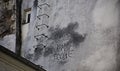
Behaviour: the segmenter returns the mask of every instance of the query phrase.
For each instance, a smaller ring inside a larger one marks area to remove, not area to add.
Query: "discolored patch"
[[[59,26],[55,28],[54,27],[50,27],[49,31],[50,33],[50,35],[47,41],[45,41],[45,42],[49,43],[44,45],[46,45],[45,47],[41,46],[37,46],[37,48],[35,50],[35,60],[39,59],[39,57],[43,54],[44,57],[48,57],[49,56],[53,57],[53,59],[59,63],[61,65],[65,64],[66,63],[67,63],[69,56],[70,58],[73,50],[71,49],[76,49],[76,47],[78,47],[80,43],[84,41],[86,36],[87,35],[83,36],[84,35],[77,33],[79,32],[75,32],[75,31],[79,26],[80,25],[76,22],[74,23],[68,23],[70,24],[66,27],[61,29]],[[40,43],[39,41],[38,45],[42,44],[43,42]]]

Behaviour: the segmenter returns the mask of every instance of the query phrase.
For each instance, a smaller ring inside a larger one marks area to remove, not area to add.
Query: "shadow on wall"
[[[39,42],[34,51],[34,61],[38,60],[41,56],[46,57],[53,57],[54,60],[61,64],[63,64],[67,62],[69,57],[71,57],[72,50],[73,51],[78,47],[80,43],[84,41],[86,37],[86,34],[82,35],[77,32],[74,31],[79,27],[79,25],[76,21],[75,23],[68,23],[70,24],[66,27],[61,29],[59,26],[55,28],[54,27],[50,27],[49,32],[50,32],[50,36],[49,37],[46,41],[46,43],[47,43],[45,47],[42,43],[43,42]]]

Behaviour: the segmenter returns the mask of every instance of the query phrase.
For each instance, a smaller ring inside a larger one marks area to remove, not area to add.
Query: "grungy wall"
[[[118,50],[119,46],[118,47],[119,39],[119,1],[117,0],[38,0],[34,0],[32,8],[31,24],[30,22],[29,28],[28,35],[23,46],[23,56],[29,60],[30,60],[36,64],[41,65],[48,71],[119,71],[119,69],[117,69],[119,66],[118,61],[119,63],[119,54]]]
[[[4,0],[1,0],[0,3],[0,45],[4,46],[5,47],[14,52],[15,50],[16,36],[15,37],[16,31],[16,21],[15,17],[16,19],[15,12],[15,0],[6,0],[8,1]]]

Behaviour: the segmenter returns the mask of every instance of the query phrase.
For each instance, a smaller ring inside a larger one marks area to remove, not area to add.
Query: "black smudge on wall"
[[[86,36],[87,35],[84,36],[80,34],[77,32],[75,32],[75,29],[77,29],[79,25],[78,24],[77,22],[73,23],[70,23],[66,28],[60,29],[59,27],[52,29],[54,28],[50,28],[51,34],[50,38],[48,39],[57,40],[61,38],[65,36],[63,35],[69,35],[71,37],[69,41],[69,42],[74,44],[74,45],[78,46],[80,42],[83,42]]]
[[[54,50],[55,49],[51,47],[47,47],[45,50],[44,55],[44,57],[49,56],[51,54],[53,54]]]
[[[34,57],[34,61],[39,59],[39,58],[42,54],[44,46],[42,44],[38,44],[40,45],[37,45],[34,51],[35,55]]]
[[[57,62],[62,65],[66,63],[68,58],[69,56],[70,58],[71,47],[78,47],[80,43],[84,41],[86,37],[86,35],[79,34],[79,33],[75,31],[79,26],[80,25],[76,22],[74,23],[69,23],[67,27],[63,28],[61,28],[58,26],[54,28],[55,27],[50,27],[49,31],[50,33],[50,35],[47,41],[46,42],[50,43],[45,45],[47,46],[45,47],[39,45],[42,43],[38,43],[39,46],[36,47],[34,52],[35,52],[34,60],[38,60],[41,55],[44,55],[42,56],[47,57],[51,55],[52,56],[57,60],[58,60]]]

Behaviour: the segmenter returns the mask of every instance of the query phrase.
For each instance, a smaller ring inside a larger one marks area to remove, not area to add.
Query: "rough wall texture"
[[[15,40],[16,36],[15,38],[16,27],[16,23],[15,16],[16,18],[15,13],[15,0],[1,0],[0,3],[0,45],[1,45],[13,51],[15,51]]]
[[[0,40],[0,45],[4,46],[5,47],[14,52],[15,52],[15,42],[16,44],[15,40],[16,40],[15,34],[10,34],[12,35],[8,35],[1,39]]]
[[[26,42],[23,47],[24,53],[23,51],[24,57],[25,57],[30,60],[37,64],[42,66],[49,71],[120,71],[118,70],[120,69],[116,70],[118,65],[117,63],[119,54],[117,51],[118,47],[119,33],[119,9],[118,4],[119,4],[118,0],[39,0],[38,4],[39,6],[40,4],[40,8],[36,7],[37,3],[34,2],[34,5],[32,11],[32,20],[29,27],[28,37],[26,38]],[[42,3],[43,4],[46,3],[49,5],[41,5]]]

